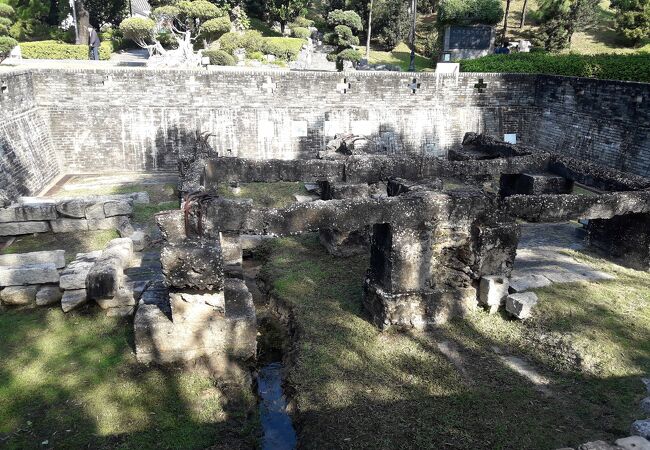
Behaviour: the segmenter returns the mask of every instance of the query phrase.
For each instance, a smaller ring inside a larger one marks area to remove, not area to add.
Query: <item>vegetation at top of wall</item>
[[[87,45],[78,45],[70,44],[58,41],[37,41],[33,42],[26,42],[20,44],[23,59],[53,59],[57,60],[70,59],[79,59],[84,60],[89,58],[88,54],[89,50]],[[113,50],[113,44],[109,41],[105,41],[100,44],[99,55],[101,60],[108,60]]]
[[[247,55],[259,52],[266,54],[270,54],[285,61],[291,61],[296,59],[305,42],[303,38],[277,37],[263,37],[260,32],[254,30],[250,30],[243,33],[231,32],[223,34],[209,50],[222,50],[231,55],[239,48],[245,49]]]
[[[500,22],[503,18],[504,12],[501,0],[443,0],[439,3],[437,15],[438,23],[446,25],[464,25],[481,24],[494,25]]]
[[[271,54],[284,61],[292,61],[296,59],[305,42],[304,39],[298,38],[290,38],[268,37],[263,39],[262,52],[266,54]]]
[[[236,62],[235,58],[230,54],[223,50],[210,48],[212,49],[204,50],[202,54],[204,57],[208,57],[211,65],[224,66],[235,66]]]
[[[592,55],[566,54],[553,54],[541,52],[519,53],[507,55],[493,55],[473,60],[460,61],[461,71],[468,72],[523,73],[533,73],[585,77],[601,79],[645,82],[650,83],[650,53],[616,55],[612,54]]]

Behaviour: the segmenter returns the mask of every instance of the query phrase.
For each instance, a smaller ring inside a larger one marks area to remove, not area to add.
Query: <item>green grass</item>
[[[558,286],[540,290],[540,307],[534,321],[520,322],[478,311],[463,319],[457,319],[434,333],[379,331],[367,321],[361,302],[361,288],[368,261],[367,257],[337,259],[325,253],[314,236],[307,236],[276,240],[269,244],[268,259],[261,271],[273,294],[293,310],[296,334],[288,375],[298,413],[300,438],[304,448],[408,448],[537,449],[565,447],[599,439],[612,441],[628,434],[629,424],[638,416],[637,405],[645,391],[639,377],[650,372],[650,275],[625,269],[589,256],[578,256],[619,277],[615,281]],[[526,379],[511,371],[492,349],[498,346],[502,352],[526,358],[550,381],[551,398],[543,395]],[[465,362],[463,374],[440,352],[436,344],[442,340],[455,344]]]
[[[0,447],[10,449],[52,448],[135,449],[202,449],[216,444],[216,448],[230,449],[249,448],[255,444],[257,429],[254,396],[248,387],[222,386],[200,371],[138,365],[132,351],[132,324],[90,312],[65,314],[59,309],[40,309],[30,311],[0,311]]]
[[[128,194],[139,192],[148,192],[151,203],[156,203],[177,200],[178,196],[177,186],[173,184],[117,184],[113,185],[99,186],[90,188],[68,189],[61,189],[53,196],[60,197],[73,197],[78,196],[101,195]]]
[[[47,233],[32,235],[20,236],[9,246],[0,251],[1,254],[13,254],[61,249],[66,251],[65,256],[66,262],[72,261],[75,257],[77,253],[82,253],[104,249],[109,241],[119,237],[117,230],[101,230],[99,231],[91,231],[67,233]]]
[[[259,31],[264,37],[282,37],[282,34],[273,30],[270,26],[261,20],[257,18],[251,17],[250,20],[251,29]]]
[[[248,198],[253,200],[255,204],[266,207],[282,208],[287,206],[296,202],[294,195],[307,195],[307,192],[302,182],[276,182],[274,183],[240,183],[240,192],[234,195],[232,191],[225,183],[218,186],[218,194],[223,197],[228,198],[237,198],[241,199]]]
[[[371,49],[369,61],[370,64],[387,64],[396,65],[402,68],[403,71],[407,71],[410,64],[410,48],[404,43],[400,43],[391,52],[374,50]],[[416,54],[415,64],[417,72],[433,68],[433,61],[430,59],[420,55]],[[359,50],[365,55],[365,47],[358,47]]]

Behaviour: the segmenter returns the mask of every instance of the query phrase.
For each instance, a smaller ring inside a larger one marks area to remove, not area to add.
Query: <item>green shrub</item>
[[[263,44],[262,51],[266,54],[271,54],[284,61],[292,61],[296,59],[304,44],[304,40],[299,38],[270,37],[266,38],[263,38]]]
[[[223,35],[231,30],[232,24],[229,17],[225,16],[208,20],[200,26],[200,31],[201,35],[209,41],[213,41],[217,39]]]
[[[263,46],[263,40],[262,35],[257,31],[253,30],[249,30],[243,33],[231,32],[223,34],[217,41],[219,44],[219,48],[230,54],[233,54],[234,50],[238,48],[244,48],[248,54],[257,51],[261,51]]]
[[[76,59],[83,60],[89,58],[89,49],[87,45],[77,45],[54,41],[37,41],[21,43],[20,45],[23,59],[54,59],[58,60],[65,59]],[[101,60],[108,60],[113,50],[113,44],[109,41],[105,41],[101,43],[99,54]]]
[[[11,20],[5,17],[0,16],[0,36],[7,35],[9,34],[9,31],[12,24]]]
[[[175,18],[179,16],[181,12],[179,8],[175,6],[171,5],[162,6],[155,8],[152,12],[152,17],[158,20],[163,20],[167,21]]]
[[[314,25],[314,21],[306,18],[304,17],[297,17],[293,22],[288,25],[292,29],[299,27],[304,28],[309,28],[313,26]]]
[[[308,28],[300,27],[291,28],[294,37],[302,39],[306,39],[310,37],[311,36],[311,32]]]
[[[349,61],[356,62],[360,61],[363,57],[363,56],[359,51],[355,49],[350,48],[342,51],[337,54],[337,59],[344,61]]]
[[[643,82],[650,83],[650,54],[646,53],[616,55],[612,54],[591,55],[565,54],[560,55],[540,52],[534,53],[518,53],[506,55],[493,55],[473,60],[465,60],[460,62],[462,71],[469,72],[524,73],[534,73],[597,78],[605,79]]]
[[[210,59],[210,64],[214,65],[225,66],[233,66],[236,62],[234,57],[225,51],[220,49],[211,49],[207,50],[204,50],[202,54]]]
[[[263,62],[267,61],[263,53],[259,51],[252,51],[248,56],[249,59],[255,60]]]
[[[0,3],[0,17],[4,17],[8,18],[13,16],[15,12],[13,8],[9,5],[4,3]]]
[[[219,17],[225,16],[227,11],[206,0],[195,0],[193,1],[180,1],[175,6],[179,9],[181,14],[191,19],[198,19],[199,21],[203,21]]]
[[[12,50],[19,43],[14,39],[7,36],[0,36],[0,62],[1,62],[8,57]]]
[[[153,19],[137,17],[127,18],[120,23],[119,28],[124,37],[133,41],[140,45],[144,44],[151,40],[156,25]]]
[[[330,26],[335,27],[338,25],[344,25],[352,29],[359,31],[363,29],[362,21],[359,15],[354,11],[345,11],[338,9],[330,12],[327,17]]]
[[[446,25],[460,25],[483,24],[494,25],[498,23],[503,19],[504,13],[501,0],[441,0],[438,9],[438,23]]]

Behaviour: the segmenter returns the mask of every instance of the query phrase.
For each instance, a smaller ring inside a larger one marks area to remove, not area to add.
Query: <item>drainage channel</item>
[[[259,289],[257,285],[257,276],[259,269],[259,263],[253,260],[245,260],[243,265],[244,279],[253,297],[258,315],[258,355],[257,392],[259,400],[259,412],[263,435],[262,440],[262,450],[294,450],[297,445],[297,435],[290,416],[287,409],[288,403],[283,387],[283,352],[286,348],[287,342],[287,333],[282,324],[268,312],[268,302],[266,297]]]

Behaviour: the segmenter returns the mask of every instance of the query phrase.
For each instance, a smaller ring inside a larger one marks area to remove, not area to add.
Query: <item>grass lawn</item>
[[[285,207],[296,202],[294,195],[307,195],[308,193],[301,182],[276,182],[272,183],[240,183],[240,193],[234,194],[227,184],[220,184],[218,187],[218,194],[224,198],[247,199],[252,199],[255,204],[266,207],[281,208]]]
[[[337,259],[324,252],[314,234],[270,241],[262,274],[276,297],[293,309],[296,334],[288,375],[297,409],[299,438],[304,448],[371,448],[548,449],[572,446],[595,439],[613,440],[627,435],[631,421],[639,417],[638,402],[646,393],[639,377],[650,373],[650,274],[624,269],[599,259],[579,255],[618,277],[615,281],[566,285],[539,290],[540,306],[534,321],[520,322],[478,311],[464,319],[455,320],[434,333],[379,331],[366,320],[361,301],[361,287],[368,260],[367,256]],[[507,366],[495,349],[502,354],[523,357],[548,380],[549,395]],[[458,349],[458,360],[451,361],[438,349],[441,342]]]
[[[407,71],[410,63],[410,49],[406,43],[400,43],[391,51],[385,51],[371,50],[369,61],[370,64],[388,64],[400,66],[403,71]],[[426,69],[432,69],[434,65],[432,60],[423,56],[416,54],[415,62],[417,71],[422,71]],[[365,48],[359,47],[359,49],[365,56]]]
[[[220,385],[199,370],[144,366],[137,363],[132,350],[132,324],[91,311],[65,314],[58,308],[50,309],[0,311],[0,447],[10,449],[52,448],[135,449],[202,449],[212,445],[219,449],[251,448],[257,441],[256,399],[248,387]]]

